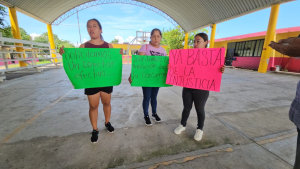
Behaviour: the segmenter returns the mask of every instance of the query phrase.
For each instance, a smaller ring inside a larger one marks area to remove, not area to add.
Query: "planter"
[[[279,65],[275,65],[276,68],[275,71],[280,71],[281,70],[281,66]]]

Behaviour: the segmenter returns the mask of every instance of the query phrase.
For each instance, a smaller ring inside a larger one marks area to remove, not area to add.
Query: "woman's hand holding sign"
[[[128,79],[129,83],[131,84],[132,83],[131,74],[130,75]]]
[[[64,46],[63,44],[59,51],[59,53],[61,56],[64,52]]]
[[[222,68],[221,66],[221,72],[224,73],[225,69],[225,65],[224,64]]]

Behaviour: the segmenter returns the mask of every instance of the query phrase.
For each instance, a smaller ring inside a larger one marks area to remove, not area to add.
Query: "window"
[[[261,39],[259,40],[246,41],[240,42],[228,43],[227,47],[227,51],[234,51],[234,56],[252,57],[260,57],[262,52],[264,41],[264,39]]]
[[[245,48],[245,42],[238,42],[235,49],[234,56],[243,56],[244,46]]]
[[[234,55],[235,45],[236,47],[236,42],[232,42],[234,43],[228,43],[227,48],[226,56],[225,60],[225,64],[228,66],[231,66],[232,64],[232,59]]]
[[[234,56],[234,51],[236,44],[236,42],[232,42],[234,43],[228,43],[227,48],[226,56]]]
[[[260,57],[262,53],[264,42],[264,40],[257,40],[257,43],[255,49],[253,57],[254,56],[259,56]]]
[[[246,43],[245,41],[245,46],[244,51],[242,56],[249,56],[250,49],[251,51],[250,44],[252,42],[248,41]]]
[[[246,42],[244,51],[243,56],[248,57],[252,57],[254,52],[256,41],[257,40],[253,41],[248,41]]]

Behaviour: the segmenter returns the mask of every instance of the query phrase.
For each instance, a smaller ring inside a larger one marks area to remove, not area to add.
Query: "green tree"
[[[66,48],[75,48],[74,43],[73,45],[70,41],[64,40],[60,40],[58,39],[56,43],[56,45],[58,49],[63,46]]]
[[[7,16],[7,13],[5,9],[6,9],[4,6],[0,5],[0,28],[4,28],[5,26],[5,22],[4,24],[5,20],[5,16]]]
[[[117,39],[115,39],[110,42],[112,43],[119,43],[119,40]]]
[[[11,28],[10,26],[7,26],[3,28],[0,28],[0,32],[2,32],[2,36],[5,37],[9,38],[13,38],[13,37],[12,33]],[[21,39],[24,40],[30,40],[30,35],[28,34],[27,33],[23,28],[20,28]]]
[[[2,32],[2,36],[5,37],[9,38],[13,38],[12,31],[11,32],[11,27],[9,26],[5,26],[7,27],[0,28],[0,32]],[[31,37],[30,36],[23,28],[20,28],[21,39],[24,40],[30,40]],[[6,42],[4,44],[9,45],[13,45],[15,44],[10,42]],[[31,46],[28,44],[24,44],[24,46]]]
[[[180,26],[175,27],[175,28],[167,30],[168,31],[163,30],[162,35],[162,39],[161,44],[166,45],[168,45],[167,52],[168,54],[170,49],[183,49],[184,47],[185,32],[184,31]],[[189,33],[188,42],[188,46],[190,47],[193,45],[194,37],[196,34],[201,32],[208,33],[208,30],[206,29],[200,29]]]
[[[68,48],[72,48],[76,47],[69,41],[65,40],[60,40],[56,34],[53,35],[55,44],[58,49],[62,46],[64,45],[64,47]],[[39,36],[35,37],[33,41],[35,42],[44,43],[48,44],[49,42],[48,37],[48,33],[46,32]],[[2,36],[5,37],[9,38],[13,38],[12,31],[10,26],[7,26],[3,28],[0,28],[0,32],[2,32]],[[31,38],[29,34],[22,28],[20,28],[21,39],[24,40],[30,40]],[[5,42],[5,44],[9,45],[13,45],[13,43]],[[44,50],[44,52],[48,53],[49,52],[48,50]],[[24,44],[24,46],[31,46],[28,44]],[[1,16],[1,11],[0,14]]]
[[[39,36],[35,37],[33,41],[35,42],[44,43],[49,43],[48,37],[48,33],[46,32],[45,32]],[[55,41],[59,40],[57,35],[55,34],[53,34],[54,41],[57,42]]]
[[[54,41],[57,49],[58,49],[64,45],[65,48],[73,48],[75,47],[74,44],[73,45],[70,41],[64,40],[59,39],[57,35],[55,34],[53,34]],[[39,36],[35,37],[33,41],[43,43],[49,43],[48,33],[46,32],[44,33]]]

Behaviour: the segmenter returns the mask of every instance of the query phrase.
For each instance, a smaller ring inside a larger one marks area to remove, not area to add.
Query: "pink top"
[[[144,52],[147,54],[145,55],[152,56],[167,56],[165,49],[163,47],[159,46],[159,48],[156,48],[152,46],[149,44],[144,44],[139,50],[139,52]]]

